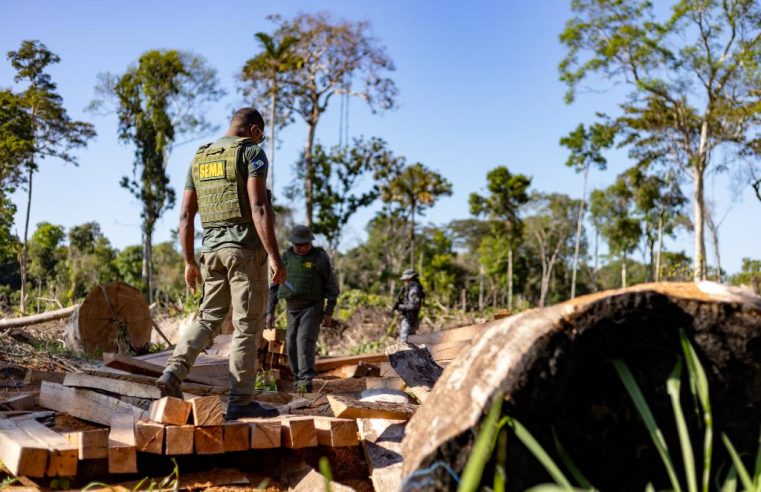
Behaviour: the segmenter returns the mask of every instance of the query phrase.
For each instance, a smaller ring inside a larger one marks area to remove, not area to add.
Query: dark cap
[[[301,244],[308,243],[312,242],[315,238],[311,231],[309,227],[304,225],[296,225],[292,230],[289,236],[289,241],[293,244]]]
[[[403,273],[401,277],[401,280],[407,280],[412,279],[418,277],[418,273],[412,269],[408,269],[403,272]]]

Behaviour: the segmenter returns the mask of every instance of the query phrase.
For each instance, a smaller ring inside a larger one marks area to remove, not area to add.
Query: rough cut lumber
[[[99,377],[86,374],[81,374],[67,373],[63,382],[64,386],[96,389],[124,396],[153,400],[161,398],[159,389],[154,385],[141,384],[128,381]]]
[[[25,385],[38,385],[45,381],[61,384],[63,383],[65,377],[65,373],[44,371],[33,369],[29,369],[26,374],[24,381]]]
[[[59,319],[67,318],[77,309],[79,305],[69,307],[38,314],[24,317],[12,318],[7,318],[0,321],[0,332],[4,331],[11,328],[27,326],[46,322]]]
[[[20,411],[29,410],[36,406],[36,398],[35,394],[30,393],[13,397],[5,401],[0,404],[7,409]]]
[[[379,354],[370,354],[350,356],[320,358],[315,361],[315,368],[318,373],[338,368],[342,366],[355,364],[362,362],[369,364],[388,362],[388,359],[384,352]]]
[[[417,345],[425,344],[426,345],[431,345],[449,342],[455,342],[470,341],[487,328],[491,323],[484,323],[443,330],[429,333],[412,335],[408,338],[408,342]]]
[[[360,419],[357,423],[365,455],[370,471],[374,490],[378,492],[395,492],[400,490],[402,471],[402,442],[404,437],[406,422],[402,421],[381,419]]]
[[[165,455],[182,455],[193,454],[194,446],[194,436],[195,428],[191,425],[183,425],[179,426],[167,426],[165,429]]]
[[[420,347],[407,343],[398,343],[387,347],[386,352],[390,363],[396,372],[408,387],[410,392],[422,403],[427,397],[436,382],[443,372],[443,368],[435,362],[427,347]]]
[[[269,342],[285,342],[285,330],[273,329],[264,329],[262,335],[262,337]]]
[[[328,395],[327,398],[335,417],[348,418],[376,418],[398,420],[408,420],[416,412],[417,405],[382,402],[364,402],[334,395]]]
[[[192,407],[190,402],[172,397],[164,397],[152,402],[150,407],[149,416],[150,420],[160,423],[174,425],[183,425],[187,423]]]
[[[69,477],[77,475],[78,451],[77,446],[73,445],[62,435],[52,430],[35,420],[25,420],[18,423],[19,427],[48,450],[48,462],[46,471],[46,475],[56,477],[60,476]]]
[[[378,364],[378,366],[380,370],[379,377],[398,377],[398,375],[393,369],[390,363],[386,362],[384,363]]]
[[[281,424],[281,438],[283,447],[294,449],[309,447],[313,447],[318,445],[317,435],[314,422],[314,418],[310,416],[305,416],[301,417],[287,417],[280,420]]]
[[[109,351],[125,353],[132,349],[147,348],[150,342],[153,323],[147,301],[139,290],[120,281],[94,287],[69,318],[64,335],[64,345],[70,350],[93,354]],[[121,333],[126,329],[126,334]]]
[[[367,373],[367,366],[361,362],[360,363],[341,366],[331,370],[320,373],[320,376],[324,378],[333,377],[341,379],[356,378],[364,377]]]
[[[359,444],[358,430],[356,420],[354,419],[346,419],[320,416],[322,417],[314,417],[314,423],[317,435],[319,445],[333,447],[354,446]]]
[[[109,429],[96,429],[85,431],[71,432],[63,434],[67,440],[78,448],[78,460],[108,458],[108,443]]]
[[[225,452],[245,451],[250,449],[250,426],[244,422],[226,422],[222,425],[224,446]]]
[[[155,386],[156,376],[150,376],[126,373],[115,369],[105,368],[100,370],[96,369],[88,369],[84,371],[88,375],[117,380],[127,381],[145,385]],[[229,392],[229,386],[212,386],[184,381],[182,384],[182,389],[185,394],[204,396],[215,394],[223,395]],[[64,378],[61,378],[61,384]]]
[[[203,454],[220,454],[225,453],[223,425],[213,425],[211,426],[195,427],[194,435],[195,447],[195,453],[200,455]]]
[[[367,377],[365,380],[366,385],[366,389],[391,389],[395,390],[404,391],[405,385],[401,378],[397,377]]]
[[[445,365],[450,362],[462,352],[466,350],[470,347],[471,343],[470,341],[456,341],[454,342],[444,342],[436,344],[426,345],[426,346],[430,351],[434,360],[438,363]]]
[[[159,423],[143,420],[137,422],[135,431],[136,437],[136,442],[137,450],[140,451],[155,454],[162,454],[165,434],[165,426]]]
[[[249,418],[238,419],[240,422],[244,422],[249,425],[250,431],[250,449],[268,449],[281,447],[281,422],[277,419]]]
[[[206,426],[221,425],[224,420],[224,416],[222,408],[222,403],[220,397],[216,395],[200,397],[192,398],[189,402],[192,407],[192,413],[194,425],[199,426]]]
[[[125,354],[119,354],[108,352],[103,353],[103,360],[106,366],[137,374],[159,377],[163,373],[164,367],[159,365],[144,361],[139,360]],[[188,381],[213,386],[217,386],[218,381],[213,379],[195,376],[192,368],[186,379]]]
[[[286,350],[285,343],[281,342],[271,341],[269,341],[267,347],[267,351],[270,353],[285,354]]]
[[[55,383],[43,382],[40,391],[40,406],[66,413],[78,418],[105,425],[110,425],[113,416],[118,409],[127,409],[133,412],[135,418],[142,418],[144,411],[112,397],[86,390],[68,387]]]
[[[7,469],[15,476],[44,477],[46,470],[48,458],[48,449],[25,432],[17,422],[9,420],[0,420],[0,460]]]
[[[137,463],[135,427],[135,418],[133,413],[127,409],[119,409],[114,415],[111,421],[111,428],[109,434],[108,459],[108,465],[109,473],[137,473]]]

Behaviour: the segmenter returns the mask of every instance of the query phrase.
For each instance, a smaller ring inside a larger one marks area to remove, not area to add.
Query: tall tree
[[[278,105],[278,100],[282,91],[284,97],[292,97],[292,93],[281,89],[283,84],[281,80],[285,74],[299,67],[299,60],[292,52],[292,46],[299,40],[295,37],[286,34],[278,38],[262,32],[256,32],[255,36],[260,44],[262,51],[244,64],[240,78],[246,84],[243,88],[243,93],[254,97],[256,105],[262,106],[269,102],[270,150],[268,157],[270,167],[268,173],[270,184],[270,189],[274,189],[274,167],[276,144],[275,132],[276,128],[281,128],[290,121],[292,112],[287,109],[293,105],[290,99],[287,104]]]
[[[299,40],[290,47],[290,54],[297,59],[297,68],[283,73],[280,92],[285,111],[299,115],[307,125],[307,137],[304,154],[305,169],[304,192],[306,204],[306,222],[310,227],[313,223],[314,185],[313,151],[317,124],[327,109],[332,96],[338,93],[348,93],[365,101],[373,111],[390,109],[394,107],[397,90],[394,82],[384,74],[395,69],[393,63],[382,46],[369,33],[369,23],[332,19],[327,13],[299,15],[289,21],[274,20],[279,24],[271,38],[281,40],[292,38]],[[266,86],[256,84],[251,87],[261,95]],[[243,79],[249,81],[244,74]]]
[[[550,282],[557,264],[567,257],[573,243],[576,220],[574,212],[578,207],[578,200],[574,200],[566,195],[554,193],[550,194],[534,193],[531,197],[530,206],[533,212],[524,219],[527,234],[535,240],[541,262],[541,284],[538,305],[543,308],[549,294]]]
[[[86,146],[88,140],[95,136],[95,130],[91,124],[71,119],[63,105],[63,98],[56,92],[57,86],[46,71],[50,65],[60,62],[60,58],[39,41],[25,40],[17,51],[9,51],[7,56],[16,72],[14,78],[15,82],[26,86],[19,95],[29,129],[21,134],[31,137],[31,149],[27,149],[22,160],[18,164],[24,175],[23,182],[27,190],[27,203],[24,227],[24,232],[20,255],[20,270],[21,278],[20,309],[23,313],[25,308],[28,253],[28,237],[34,173],[38,170],[40,161],[46,158],[56,158],[76,165],[77,161],[71,150]]]
[[[503,249],[504,253],[504,262],[507,266],[506,276],[508,309],[512,309],[513,277],[513,249],[522,234],[519,212],[520,207],[528,202],[529,196],[527,191],[531,183],[531,178],[521,174],[512,174],[506,166],[498,166],[487,173],[487,189],[489,193],[486,197],[473,192],[469,197],[470,213],[476,216],[486,216],[492,223],[492,237],[490,242],[504,240],[507,248]],[[495,249],[489,246],[488,250]],[[491,270],[491,274],[497,273]]]
[[[96,91],[98,98],[90,106],[96,110],[104,106],[107,100],[115,101],[119,121],[118,134],[120,141],[135,144],[135,156],[131,177],[124,176],[119,183],[142,202],[143,264],[142,280],[148,289],[149,302],[153,302],[152,263],[152,240],[156,222],[166,210],[171,209],[175,203],[175,192],[169,185],[166,166],[173,144],[181,137],[192,139],[211,132],[214,128],[205,118],[205,103],[216,101],[224,95],[214,70],[199,56],[174,50],[150,50],[141,55],[137,64],[129,67],[125,73],[118,75],[106,74],[101,76]]]
[[[646,0],[572,0],[575,17],[568,21],[560,38],[569,50],[560,65],[561,79],[569,85],[567,100],[572,101],[577,87],[588,76],[597,75],[616,82],[623,82],[633,87],[622,105],[626,114],[620,123],[631,130],[632,151],[649,154],[650,159],[689,171],[693,180],[694,228],[694,279],[699,280],[706,278],[704,176],[711,167],[717,148],[739,157],[752,142],[752,131],[759,126],[758,109],[761,99],[758,89],[758,61],[761,56],[761,4],[756,0],[680,0],[675,3],[667,19],[658,20],[653,2]]]
[[[331,249],[335,251],[341,238],[343,230],[349,220],[359,209],[369,206],[380,196],[380,184],[398,173],[402,165],[402,159],[394,156],[383,139],[373,138],[366,140],[357,137],[350,148],[335,146],[328,152],[318,143],[313,156],[315,190],[313,198],[316,209],[316,220],[313,225],[314,232],[325,236]],[[287,191],[290,196],[303,196],[303,191],[296,184]],[[304,158],[297,167],[297,175],[303,179],[305,171]],[[365,182],[370,178],[370,183]]]
[[[582,196],[579,206],[574,251],[570,298],[574,300],[576,292],[576,281],[578,268],[582,226],[584,218],[587,199],[587,188],[589,169],[593,166],[600,170],[606,169],[607,161],[603,155],[602,151],[613,146],[616,131],[614,126],[596,123],[587,128],[582,124],[560,140],[560,144],[566,147],[571,151],[565,165],[583,174],[583,183]]]
[[[424,215],[426,209],[432,207],[438,198],[442,196],[450,196],[452,192],[452,185],[448,180],[438,173],[426,167],[421,162],[406,167],[384,184],[381,193],[383,201],[390,204],[395,204],[404,212],[409,224],[410,256],[410,268],[415,268],[415,225],[416,215]]]

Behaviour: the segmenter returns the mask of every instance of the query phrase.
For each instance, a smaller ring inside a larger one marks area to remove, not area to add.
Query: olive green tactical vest
[[[278,299],[310,300],[319,301],[325,299],[325,293],[324,280],[321,274],[317,271],[316,261],[318,254],[323,251],[321,248],[313,247],[309,254],[302,256],[297,255],[290,249],[285,251],[282,258],[286,268],[288,281],[293,288],[293,291],[284,285],[280,286],[278,292]]]
[[[192,163],[192,175],[197,197],[202,226],[205,228],[248,223],[252,222],[250,207],[247,199],[246,182],[246,177],[239,175],[237,164],[242,157],[242,152],[248,142],[253,142],[251,138],[240,137],[228,146],[216,146],[212,143],[202,145],[197,151]]]

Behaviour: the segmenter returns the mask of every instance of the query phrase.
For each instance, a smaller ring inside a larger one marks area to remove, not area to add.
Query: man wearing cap
[[[292,246],[282,254],[289,280],[282,285],[272,284],[269,290],[269,301],[266,319],[266,326],[273,328],[276,304],[279,299],[285,299],[287,316],[286,347],[290,367],[294,376],[294,386],[297,391],[308,392],[313,391],[312,380],[315,375],[315,351],[320,325],[329,326],[339,293],[339,288],[327,253],[321,248],[312,246],[314,237],[308,226],[296,225],[288,236]]]
[[[419,314],[425,294],[418,278],[418,273],[413,270],[409,269],[403,272],[401,279],[405,282],[405,286],[399,296],[394,308],[402,313],[402,320],[399,341],[405,343],[407,342],[409,336],[415,333],[419,325]]]
[[[197,281],[201,281],[203,294],[198,315],[177,344],[163,374],[156,382],[162,396],[182,398],[181,383],[188,374],[199,353],[210,346],[231,306],[233,331],[229,360],[229,374],[230,390],[226,418],[277,416],[278,412],[260,405],[253,400],[256,378],[257,348],[263,330],[267,288],[267,261],[272,271],[271,283],[279,284],[287,279],[275,235],[273,213],[265,185],[268,167],[267,157],[259,145],[263,141],[264,121],[257,109],[246,107],[235,112],[225,135],[214,142],[203,145],[196,152],[187,175],[180,216],[179,235],[185,258],[185,282],[195,292]],[[202,250],[199,269],[194,252],[194,220],[196,213],[200,213],[203,230]]]

